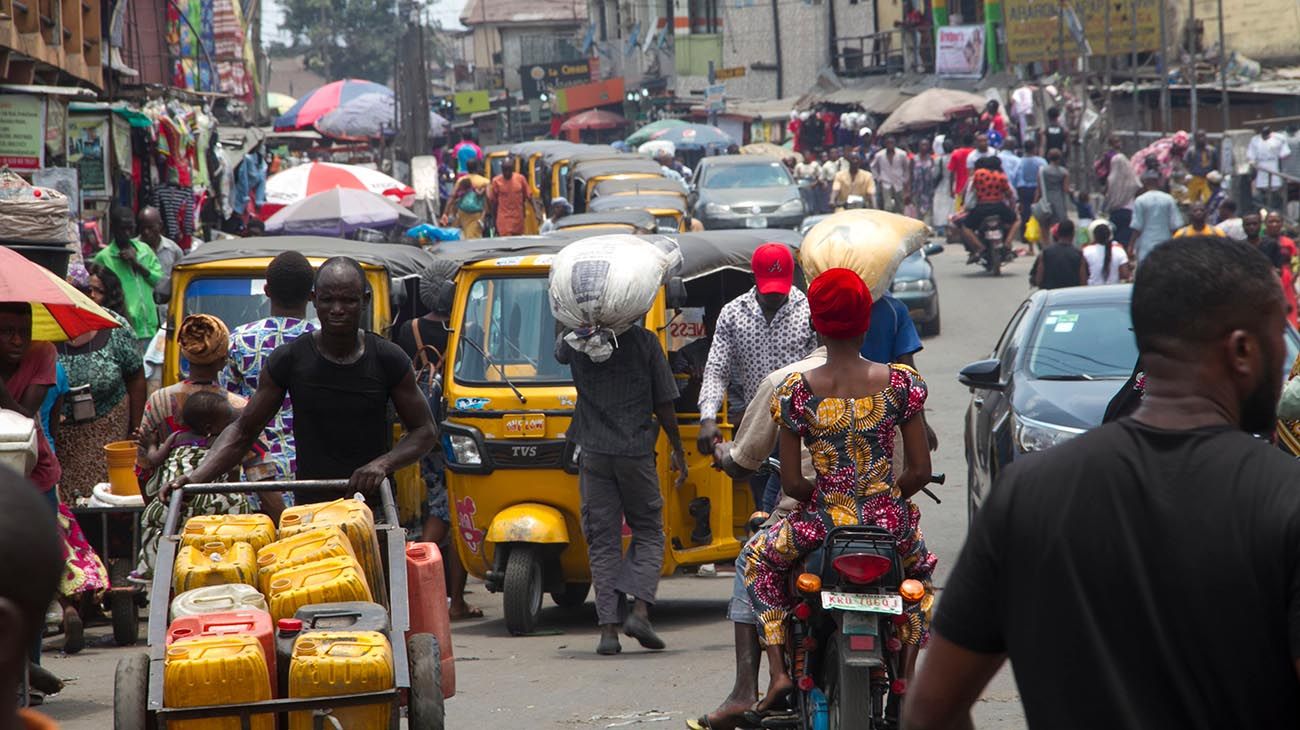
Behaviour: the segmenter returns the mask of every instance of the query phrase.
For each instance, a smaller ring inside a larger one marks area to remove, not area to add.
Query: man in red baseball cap
[[[804,293],[793,287],[795,268],[793,255],[787,246],[776,243],[766,243],[756,248],[750,260],[756,286],[725,305],[719,316],[704,372],[698,401],[701,423],[697,446],[702,454],[712,454],[715,443],[722,440],[716,420],[725,395],[731,394],[728,415],[731,423],[737,425],[763,379],[772,372],[805,358],[818,344],[811,326],[808,303]],[[765,497],[766,476],[751,481],[756,504],[769,510],[776,500],[780,489]],[[766,417],[767,404],[755,404],[757,417]]]

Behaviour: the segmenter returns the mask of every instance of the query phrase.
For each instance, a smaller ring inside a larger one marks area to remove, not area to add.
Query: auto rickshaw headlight
[[[444,448],[447,457],[453,464],[469,466],[478,466],[482,464],[482,458],[477,443],[472,436],[456,433],[445,433],[444,438]]]

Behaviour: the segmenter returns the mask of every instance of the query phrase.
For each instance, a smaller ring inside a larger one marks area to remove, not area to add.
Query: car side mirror
[[[1001,381],[1001,362],[997,359],[989,359],[975,362],[968,365],[959,372],[958,379],[960,383],[969,387],[990,390],[1003,390],[1007,385]]]
[[[665,291],[666,307],[670,309],[679,309],[684,308],[687,304],[687,292],[683,281],[681,277],[672,277],[665,285]]]
[[[923,251],[926,256],[932,256],[940,254],[944,252],[944,247],[942,243],[933,242],[924,246]]]

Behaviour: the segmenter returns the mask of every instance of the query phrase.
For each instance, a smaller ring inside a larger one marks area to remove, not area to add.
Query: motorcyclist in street
[[[832,206],[837,210],[843,210],[849,203],[850,198],[861,198],[862,202],[858,207],[869,208],[873,207],[876,193],[876,185],[873,175],[862,167],[862,159],[855,154],[848,156],[848,168],[835,174],[832,182],[831,191]]]
[[[1001,167],[1001,161],[994,155],[977,160],[966,200],[973,200],[974,206],[969,206],[962,220],[961,231],[964,242],[970,254],[969,263],[978,261],[985,248],[978,235],[985,219],[991,216],[1000,219],[1004,242],[1013,240],[1020,227],[1020,219],[1016,212],[1017,200],[1015,191]]]

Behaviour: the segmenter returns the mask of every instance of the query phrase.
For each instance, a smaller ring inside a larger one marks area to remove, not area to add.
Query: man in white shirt
[[[897,148],[895,139],[891,134],[884,138],[885,146],[873,156],[870,166],[880,192],[882,209],[901,214],[908,199],[907,192],[910,186],[911,161],[907,153]]]
[[[827,159],[821,163],[822,167],[821,177],[823,181],[832,181],[838,173],[848,169],[848,161],[843,157],[841,147],[830,147]]]
[[[823,206],[823,201],[826,196],[821,192],[825,183],[822,178],[822,166],[817,160],[813,152],[809,151],[804,154],[803,160],[794,166],[793,172],[808,210],[820,211]]]
[[[1291,155],[1290,147],[1282,137],[1273,135],[1270,126],[1265,125],[1260,129],[1259,133],[1250,140],[1247,151],[1247,158],[1255,173],[1254,185],[1261,202],[1271,210],[1280,209],[1285,201],[1283,193],[1287,184],[1281,176],[1269,174],[1280,172],[1280,161],[1286,159]]]
[[[988,135],[983,132],[975,134],[975,149],[971,151],[966,160],[967,170],[975,170],[975,163],[984,158],[997,156],[997,152],[990,147],[989,142]]]

